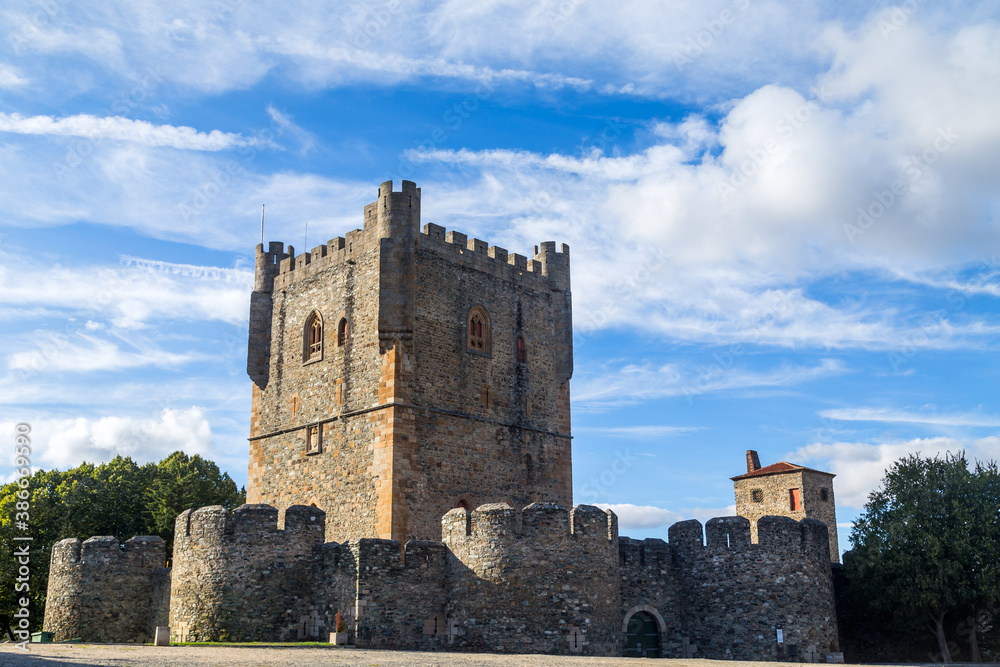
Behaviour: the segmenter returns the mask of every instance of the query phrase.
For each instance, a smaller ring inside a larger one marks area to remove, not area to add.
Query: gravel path
[[[17,650],[10,644],[0,645],[0,667],[15,666],[96,666],[243,667],[323,667],[346,665],[370,667],[441,667],[477,666],[492,667],[592,667],[610,665],[625,667],[649,663],[627,658],[605,658],[538,655],[510,655],[382,651],[339,648],[227,647],[215,646],[193,647],[161,647],[128,645],[32,644],[28,653]],[[708,660],[664,660],[661,664],[673,667],[721,667],[722,663]],[[724,661],[726,667],[761,667],[777,663]],[[781,663],[781,667],[789,667],[789,663]]]

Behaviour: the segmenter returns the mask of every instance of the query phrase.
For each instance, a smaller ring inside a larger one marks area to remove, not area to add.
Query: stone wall
[[[361,539],[348,544],[358,563],[357,595],[354,634],[356,644],[363,647],[432,650],[446,647],[444,615],[448,601],[447,548],[439,542],[411,541],[402,546],[398,541]]]
[[[751,544],[750,522],[742,516],[711,519],[705,527],[707,542],[703,541],[701,524],[694,520],[675,524],[668,531],[676,570],[677,592],[682,604],[685,633],[698,648],[698,656],[714,659],[773,660],[777,656],[776,629],[780,625],[783,631],[785,646],[794,645],[800,654],[812,646],[819,652],[838,651],[838,633],[826,525],[810,518],[797,522],[787,517],[762,517],[758,522],[759,544]]]
[[[166,608],[164,603],[170,594],[169,572],[165,567],[165,545],[159,537],[134,537],[121,546],[115,537],[101,536],[88,539],[82,543],[76,538],[65,539],[52,546],[49,581],[43,629],[54,633],[56,642],[81,637],[89,641],[106,642],[151,642],[156,626],[166,624]]]
[[[450,600],[448,610],[453,649],[518,653],[580,653],[592,655],[620,655],[623,649],[620,621],[621,592],[618,577],[617,519],[613,513],[589,506],[578,506],[572,510],[552,504],[535,503],[523,509],[520,516],[506,504],[485,505],[470,513],[462,509],[451,510],[442,520],[444,544],[449,548]]]
[[[284,530],[278,530],[278,509],[265,505],[242,505],[229,517],[224,507],[212,506],[183,512],[176,520],[170,608],[171,641],[287,641],[308,636],[314,639],[322,637],[319,616],[314,614],[312,583],[313,551],[324,543],[324,513],[314,507],[292,506],[284,514]],[[296,627],[304,616],[315,619],[308,628]]]
[[[682,640],[685,635],[684,611],[679,594],[680,588],[677,577],[682,576],[675,566],[672,546],[660,539],[651,538],[641,541],[622,536],[619,540],[619,554],[622,604],[619,625],[623,632],[630,617],[636,612],[645,611],[657,617],[661,653],[662,657],[682,657]]]
[[[519,653],[622,655],[626,622],[637,610],[651,613],[657,620],[663,657],[682,657],[685,638],[701,658],[767,660],[776,658],[775,628],[783,627],[786,648],[838,650],[837,625],[825,524],[808,518],[799,523],[786,517],[762,517],[759,522],[760,544],[750,543],[750,521],[741,517],[714,518],[705,525],[706,543],[699,521],[680,522],[669,529],[670,541],[618,539],[616,515],[590,506],[567,507],[537,502],[519,512],[504,504],[487,504],[475,510],[452,509],[441,520],[443,542],[364,539],[324,544],[324,513],[315,507],[293,506],[285,511],[282,531],[276,507],[244,504],[229,516],[222,506],[183,512],[177,519],[173,569],[168,580],[160,538],[133,538],[121,550],[113,537],[55,544],[45,626],[60,638],[81,637],[89,641],[147,641],[156,625],[166,625],[167,599],[172,641],[283,641],[326,640],[340,611],[352,641],[363,647],[429,650],[441,649]]]

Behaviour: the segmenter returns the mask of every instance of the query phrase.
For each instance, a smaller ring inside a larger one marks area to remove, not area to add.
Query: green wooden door
[[[645,612],[637,612],[629,619],[626,629],[626,656],[634,657],[660,658],[660,652],[659,635],[655,619],[649,614]]]

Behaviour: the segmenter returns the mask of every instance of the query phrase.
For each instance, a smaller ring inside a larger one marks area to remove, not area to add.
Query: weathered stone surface
[[[364,207],[364,227],[300,255],[280,244],[258,246],[255,290],[251,302],[249,372],[254,383],[247,501],[269,503],[281,509],[296,504],[314,504],[328,512],[327,540],[342,541],[361,538],[438,539],[440,516],[460,503],[469,508],[499,500],[520,507],[536,501],[572,505],[569,382],[572,371],[572,328],[568,246],[542,242],[530,260],[430,223],[420,233],[420,188],[405,180],[397,193],[390,182],[381,184],[377,201]],[[467,317],[475,305],[489,313],[487,350],[467,350]],[[323,351],[315,358],[304,355],[305,323],[315,311],[323,320]],[[322,427],[322,445],[318,453],[306,451],[307,427]],[[518,362],[517,338],[523,339],[527,358]],[[342,319],[350,332],[342,344],[338,334]]]
[[[158,537],[134,537],[121,546],[115,537],[102,536],[90,538],[82,543],[75,537],[55,543],[51,551],[49,582],[43,628],[54,633],[55,642],[82,636],[91,641],[146,642],[152,640],[156,625],[165,625],[170,593],[169,571],[165,567],[165,543]]]

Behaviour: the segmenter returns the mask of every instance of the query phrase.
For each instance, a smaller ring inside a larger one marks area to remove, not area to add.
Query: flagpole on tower
[[[261,230],[261,246],[264,242],[264,212],[265,204],[262,204],[261,220],[260,224]]]

